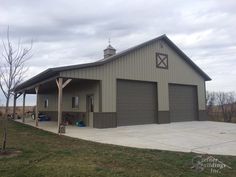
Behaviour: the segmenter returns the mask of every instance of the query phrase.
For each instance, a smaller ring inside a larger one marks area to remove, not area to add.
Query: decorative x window
[[[168,69],[168,55],[166,54],[160,53],[156,53],[156,66],[157,68]]]

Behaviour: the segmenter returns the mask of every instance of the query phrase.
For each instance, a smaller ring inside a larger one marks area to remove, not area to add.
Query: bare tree
[[[207,91],[206,94],[206,105],[207,103],[206,107],[207,105],[207,111],[208,115],[211,115],[212,113],[213,106],[215,105],[216,101],[216,93],[215,92],[211,92]]]
[[[9,32],[9,28],[8,26],[7,32],[7,36],[6,41],[2,40],[3,50],[3,51],[0,62],[1,62],[0,69],[0,88],[4,95],[6,100],[5,106],[5,110],[3,118],[3,134],[2,147],[2,151],[5,152],[6,151],[7,133],[7,122],[9,111],[9,102],[11,97],[14,93],[13,92],[14,88],[22,81],[28,68],[25,66],[26,62],[31,56],[32,43],[31,41],[31,46],[27,48],[22,47],[22,44],[19,39],[17,46],[14,48],[11,41],[10,42]]]
[[[228,93],[227,102],[228,107],[227,105],[228,112],[227,110],[228,114],[228,121],[231,122],[232,122],[232,118],[235,114],[236,110],[235,111],[236,100],[236,96],[235,92],[230,92]]]
[[[220,108],[225,122],[231,122],[232,120],[232,118],[235,112],[235,108],[236,96],[234,92],[218,92],[216,93],[217,103]]]

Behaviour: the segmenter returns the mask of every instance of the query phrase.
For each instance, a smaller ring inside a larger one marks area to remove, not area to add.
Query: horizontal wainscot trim
[[[157,121],[159,124],[170,123],[170,112],[168,111],[158,111],[158,121]]]
[[[93,121],[94,128],[112,128],[117,127],[117,122],[116,113],[114,112],[94,112]]]
[[[199,110],[199,121],[204,121],[208,120],[208,118],[206,110]]]

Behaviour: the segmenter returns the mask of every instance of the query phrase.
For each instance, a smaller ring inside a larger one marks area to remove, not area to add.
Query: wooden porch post
[[[15,117],[16,113],[16,104],[17,98],[21,96],[22,93],[16,93],[14,94],[13,105],[13,119],[17,118]]]
[[[24,91],[23,96],[23,101],[22,114],[22,122],[25,123],[25,101],[26,93]]]
[[[35,88],[36,96],[36,102],[35,115],[35,126],[38,127],[38,93],[39,87],[37,87]]]
[[[58,89],[58,131],[59,135],[61,133],[60,130],[60,126],[62,122],[62,105],[63,89],[64,87],[69,84],[72,79],[67,79],[63,84],[63,78],[60,78],[56,79],[56,81]]]
[[[58,133],[60,133],[60,129],[62,114],[62,95],[63,97],[62,93],[63,95],[62,91],[63,87],[62,89],[63,79],[64,78],[59,78],[57,82],[58,90]]]
[[[13,119],[17,118],[15,117],[16,111],[16,103],[17,97],[17,93],[14,93],[13,107]]]

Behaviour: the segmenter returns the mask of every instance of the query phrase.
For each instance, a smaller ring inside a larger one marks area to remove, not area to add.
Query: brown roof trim
[[[141,48],[145,46],[153,43],[159,40],[163,40],[182,58],[191,66],[192,66],[194,70],[200,74],[205,80],[205,81],[209,81],[212,79],[204,72],[180,49],[179,49],[165,34],[158,37],[138,45],[130,48],[105,59],[99,60],[95,62],[91,63],[82,64],[66,66],[60,67],[50,68],[35,76],[19,85],[15,88],[15,91],[17,91],[29,86],[29,85],[34,84],[46,78],[57,75],[58,74],[63,71],[92,67],[99,66],[105,64],[123,56],[128,54],[129,53]]]
[[[180,49],[166,36],[165,37],[163,40],[169,44],[169,45],[173,50],[177,52],[178,55],[184,59],[186,59],[184,60],[197,71],[205,80],[205,81],[209,81],[212,80],[209,76],[194,63],[184,52]]]

